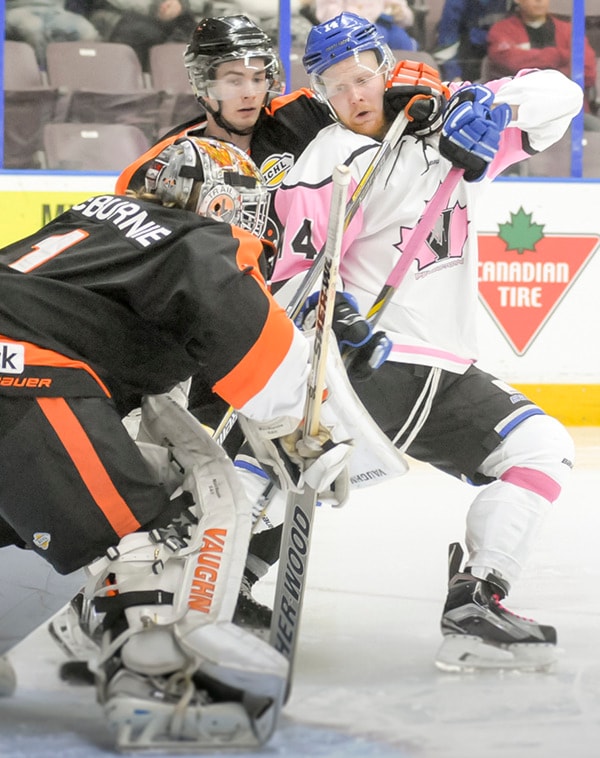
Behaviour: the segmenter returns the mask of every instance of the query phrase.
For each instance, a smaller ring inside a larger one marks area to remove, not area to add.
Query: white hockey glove
[[[342,506],[347,499],[349,488],[348,475],[346,465],[352,451],[353,444],[341,430],[334,430],[332,426],[321,425],[318,437],[303,440],[301,427],[273,437],[272,431],[278,426],[272,423],[262,424],[240,415],[239,420],[247,440],[260,464],[279,489],[299,491],[305,483],[317,491],[320,499],[329,501],[332,505]]]

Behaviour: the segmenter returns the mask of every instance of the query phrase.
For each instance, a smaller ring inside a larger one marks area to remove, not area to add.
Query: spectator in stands
[[[515,0],[516,6],[514,13],[491,26],[488,37],[488,56],[490,63],[490,75],[494,78],[513,74],[524,68],[554,68],[569,76],[571,71],[571,44],[572,26],[570,22],[556,18],[549,13],[549,0]],[[588,130],[600,131],[600,119],[591,114],[590,102],[591,94],[595,90],[597,62],[595,52],[586,37],[584,45],[584,128]]]
[[[28,43],[34,48],[40,68],[45,69],[45,55],[46,45],[50,42],[59,41],[96,40],[100,37],[97,29],[83,15],[66,10],[64,0],[7,0],[6,7],[5,35],[7,39],[24,41]]]
[[[226,7],[215,9],[213,3],[212,16],[226,16],[242,14],[258,25],[271,39],[277,40],[279,32],[279,0],[234,0],[227,0]],[[304,48],[307,36],[313,25],[317,22],[304,13],[304,9],[312,6],[311,0],[290,0],[291,38],[294,45]],[[225,5],[224,0],[220,0],[218,6]]]
[[[509,14],[514,0],[445,0],[437,31],[437,42],[433,55],[441,71],[443,79],[450,81],[475,81],[480,78],[481,62],[487,52],[487,34],[492,25]]]
[[[418,42],[404,29],[414,22],[414,13],[405,0],[315,0],[314,8],[316,21],[321,23],[338,15],[343,12],[352,12],[374,23],[385,42],[390,48],[413,51],[418,49]]]
[[[152,46],[168,42],[187,42],[204,10],[206,4],[205,0],[102,0],[94,3],[89,17],[105,41],[127,44],[135,50],[145,71],[148,71],[148,52]]]

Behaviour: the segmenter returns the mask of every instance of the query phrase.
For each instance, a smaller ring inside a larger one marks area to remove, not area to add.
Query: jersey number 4
[[[312,220],[305,217],[298,231],[291,242],[291,246],[294,253],[304,256],[308,260],[313,260],[316,256],[318,251],[316,249],[312,241]]]

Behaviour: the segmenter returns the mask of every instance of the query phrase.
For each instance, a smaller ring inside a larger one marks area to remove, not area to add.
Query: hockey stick
[[[409,121],[403,110],[396,117],[347,203],[343,223],[343,233],[347,230],[367,192],[368,192],[391,150],[402,136]],[[325,245],[318,253],[301,284],[292,297],[286,310],[291,319],[296,319],[306,299],[312,292],[321,274],[325,259]]]
[[[404,111],[400,111],[395,118],[384,138],[345,206],[343,222],[343,232],[345,232],[353,219],[365,195],[372,185],[391,150],[401,138],[409,121]],[[322,271],[324,262],[325,247],[324,245],[315,258],[311,267],[307,272],[302,282],[292,297],[286,309],[287,314],[292,320],[297,317],[306,299],[312,292]],[[236,422],[237,414],[230,406],[212,436],[221,446]]]
[[[270,643],[289,661],[286,702],[290,693],[301,614],[306,582],[312,527],[318,492],[305,483],[300,492],[290,492],[287,497],[285,518],[283,528],[273,614],[270,632]],[[325,377],[326,361],[330,338],[342,240],[344,229],[344,207],[350,179],[350,171],[346,165],[338,165],[333,173],[333,188],[328,227],[321,288],[318,302],[312,366],[309,378],[305,414],[304,437],[316,436],[318,432]]]
[[[440,214],[447,204],[451,195],[464,173],[462,169],[452,168],[439,186],[427,205],[415,228],[412,235],[402,250],[401,258],[392,269],[382,288],[365,317],[372,327],[377,323],[394,296],[425,241],[431,232]],[[342,355],[346,369],[349,370],[360,353],[360,348],[347,348]]]
[[[373,327],[376,324],[398,289],[410,267],[433,228],[438,218],[450,199],[451,195],[464,173],[462,169],[452,168],[429,201],[412,234],[402,251],[401,257],[393,268],[379,294],[365,317]]]

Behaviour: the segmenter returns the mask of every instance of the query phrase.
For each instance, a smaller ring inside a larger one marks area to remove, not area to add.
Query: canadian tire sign
[[[523,355],[540,333],[596,250],[600,242],[600,236],[595,234],[579,235],[544,234],[544,226],[537,223],[522,207],[515,213],[510,212],[510,219],[499,225],[497,234],[478,234],[479,248],[479,291],[482,302],[516,354]]]

